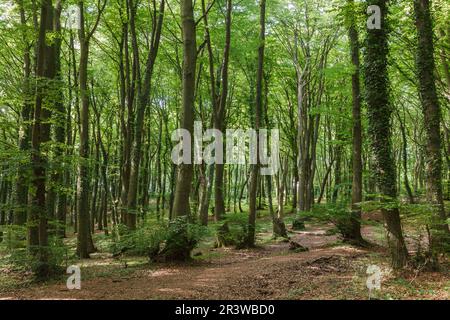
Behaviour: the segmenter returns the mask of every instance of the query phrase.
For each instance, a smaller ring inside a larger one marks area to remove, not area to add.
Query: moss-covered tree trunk
[[[391,122],[392,108],[389,97],[388,60],[389,49],[388,44],[389,27],[387,19],[388,8],[387,4],[388,0],[378,0],[374,1],[367,1],[368,5],[378,5],[381,10],[381,29],[367,29],[365,59],[364,64],[367,108],[368,110],[369,130],[374,158],[374,166],[377,182],[383,203],[382,209],[392,261],[392,268],[399,269],[407,265],[408,254],[403,236],[399,212],[398,208],[392,205],[397,199],[396,176],[396,168],[392,154],[391,133]]]

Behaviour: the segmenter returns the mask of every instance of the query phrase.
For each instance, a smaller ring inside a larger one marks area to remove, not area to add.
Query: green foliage
[[[113,231],[113,241],[110,249],[114,255],[125,253],[132,255],[140,255],[147,256],[150,252],[159,251],[160,246],[166,238],[167,234],[167,229],[164,224],[154,223],[150,224],[148,223],[134,231],[129,232],[125,225],[119,224]]]
[[[0,225],[0,233],[3,234],[2,238],[2,242],[0,242],[0,247],[4,250],[12,250],[15,248],[26,248],[26,238],[27,230],[25,226],[13,225]]]
[[[36,248],[26,248],[26,228],[19,226],[2,226],[2,231],[4,232],[4,236],[3,240],[0,244],[0,252],[4,253],[4,260],[2,264],[8,265],[17,270],[28,271],[32,271],[39,275],[40,271],[45,269],[45,276],[59,274],[63,273],[63,268],[67,265],[69,258],[69,254],[68,249],[60,238],[56,236],[49,236],[49,245],[45,247],[41,246]],[[40,262],[39,255],[41,252],[47,256],[47,260],[45,264]]]
[[[195,224],[187,223],[187,217],[179,217],[167,223],[151,221],[148,222],[134,231],[129,231],[125,225],[119,225],[113,231],[113,242],[110,249],[114,255],[122,254],[126,254],[142,256],[147,256],[152,260],[179,260],[185,260],[189,259],[191,251],[197,246],[199,242],[208,232],[208,228]],[[179,258],[176,257],[179,253]]]
[[[384,210],[382,209],[389,210],[399,208],[400,208],[401,205],[399,201],[388,196],[384,196],[380,194],[371,194],[370,197],[371,197],[379,199],[380,200],[375,200],[365,201],[360,204],[363,211],[365,212],[369,212],[379,210]]]
[[[190,255],[192,251],[198,244],[201,239],[207,234],[208,230],[207,228],[196,224],[192,224],[188,222],[188,217],[184,216],[181,216],[169,222],[164,246],[160,252],[155,255],[162,255],[165,260],[179,260],[184,261],[190,259]]]
[[[415,234],[413,238],[417,244],[417,258],[421,261],[429,257],[432,250],[435,254],[446,252],[450,252],[450,239],[448,234],[442,226],[442,220],[440,220],[437,213],[438,209],[429,204],[402,204],[400,207],[400,211],[407,222],[415,227]],[[428,248],[422,251],[424,244],[428,244]],[[432,248],[429,244],[434,240],[434,245]]]
[[[340,202],[321,205],[316,205],[311,212],[306,212],[300,213],[300,215],[297,219],[304,221],[307,219],[313,219],[320,222],[331,223],[335,226],[336,230],[332,230],[332,232],[337,231],[342,237],[346,238],[349,234],[351,223],[351,211],[348,206],[348,201],[340,201]]]
[[[305,228],[305,219],[301,217],[295,217],[292,223],[292,229],[295,230],[304,230]]]
[[[226,215],[226,216],[222,223],[215,225],[216,231],[216,247],[225,246],[234,246],[239,249],[245,246],[246,237],[248,229],[248,215],[245,213],[235,213]]]

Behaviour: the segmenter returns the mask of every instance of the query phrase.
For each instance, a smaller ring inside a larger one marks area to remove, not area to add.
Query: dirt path
[[[82,290],[68,290],[64,283],[60,283],[41,286],[33,286],[0,295],[3,299],[142,299],[240,299],[273,299],[288,298],[296,289],[312,287],[311,276],[321,277],[327,271],[347,274],[351,278],[349,267],[345,261],[364,254],[366,252],[349,247],[326,247],[337,240],[337,236],[327,236],[324,229],[310,228],[306,231],[296,233],[292,239],[309,248],[309,252],[294,253],[289,251],[287,243],[280,242],[251,250],[213,249],[210,261],[203,261],[187,265],[156,265],[139,268],[133,272],[122,275],[114,273],[112,277],[103,276],[82,281]],[[106,259],[102,264],[106,264],[112,259]],[[116,268],[126,268],[119,264]]]
[[[210,257],[188,265],[142,265],[132,270],[116,260],[110,258],[96,261],[91,259],[88,263],[112,267],[114,272],[108,273],[108,269],[86,279],[82,280],[82,289],[69,291],[65,285],[65,280],[54,284],[36,285],[6,293],[0,293],[0,299],[259,299],[367,299],[365,285],[365,270],[370,262],[372,252],[343,245],[334,245],[338,237],[326,235],[326,227],[310,227],[305,231],[295,233],[291,239],[309,248],[309,251],[296,253],[288,250],[289,244],[282,242],[273,243],[260,248],[249,250],[216,249],[207,251]],[[371,233],[367,228],[364,232],[366,239]]]

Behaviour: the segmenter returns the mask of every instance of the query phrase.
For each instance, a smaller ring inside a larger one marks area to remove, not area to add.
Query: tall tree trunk
[[[58,188],[64,188],[64,161],[62,158],[64,152],[66,125],[66,118],[67,120],[62,84],[61,63],[60,59],[61,53],[62,34],[61,33],[61,22],[62,4],[61,0],[57,0],[55,7],[54,28],[57,35],[55,41],[55,54],[56,72],[55,93],[56,97],[55,106],[55,114],[54,118],[57,119],[55,127],[55,140],[56,144],[54,152],[54,156],[53,160],[56,164],[53,169],[53,172],[51,176],[52,186],[49,191],[48,197],[50,202],[47,204],[49,216],[53,218],[57,223],[56,228],[57,234],[61,235],[65,224],[65,205],[66,207],[65,195],[62,197],[62,192],[58,192]]]
[[[260,0],[260,21],[259,19],[260,27],[259,41],[258,56],[258,64],[256,84],[255,122],[256,137],[256,150],[254,150],[256,157],[256,164],[252,165],[250,176],[249,197],[249,213],[248,232],[246,242],[247,247],[252,247],[255,245],[256,217],[256,206],[259,170],[259,132],[262,113],[263,86],[264,66],[265,49],[266,9],[266,0]]]
[[[362,242],[361,227],[361,209],[360,204],[362,200],[362,142],[361,105],[360,74],[359,40],[358,32],[356,28],[356,21],[354,7],[354,0],[348,0],[348,3],[351,8],[351,18],[349,29],[349,35],[351,60],[355,70],[352,76],[352,122],[353,126],[352,133],[352,206],[351,223],[349,233],[350,240],[360,243]]]
[[[33,210],[30,210],[28,222],[29,228],[28,239],[31,252],[37,254],[39,262],[36,271],[38,276],[48,276],[50,270],[48,262],[49,257],[48,246],[48,232],[47,228],[48,222],[46,203],[46,175],[47,159],[41,148],[43,143],[49,142],[50,136],[50,125],[48,120],[51,115],[51,110],[54,99],[51,92],[53,88],[51,81],[55,76],[55,51],[53,46],[49,46],[46,41],[47,32],[53,32],[53,16],[54,12],[52,0],[44,0],[41,4],[41,18],[39,28],[39,35],[37,49],[37,66],[36,70],[37,82],[36,97],[34,115],[34,122],[32,130],[32,150],[33,184],[35,189],[35,193],[32,200]]]
[[[417,60],[417,65],[419,81],[419,92],[424,118],[424,124],[427,138],[426,149],[427,162],[426,169],[427,174],[426,177],[427,200],[434,206],[436,213],[436,221],[432,223],[435,230],[448,234],[450,229],[446,223],[446,216],[443,198],[442,181],[442,172],[441,139],[440,133],[441,123],[441,112],[438,97],[436,91],[435,79],[434,74],[435,70],[432,17],[430,11],[431,9],[430,0],[414,0],[414,4],[416,24],[418,35]],[[432,246],[437,251],[442,239],[437,231],[432,240]]]
[[[78,215],[78,232],[77,253],[80,258],[89,258],[89,242],[92,241],[89,229],[90,218],[89,205],[89,194],[90,190],[88,161],[89,157],[89,102],[87,82],[87,71],[89,48],[85,38],[84,23],[84,4],[81,0],[79,4],[81,15],[80,21],[81,27],[79,32],[80,50],[79,73],[79,90],[81,104],[80,117],[81,130],[80,133],[80,145],[79,150],[80,162],[78,168],[79,181],[78,194],[78,203],[77,207]]]
[[[5,176],[0,182],[0,242],[4,241],[3,240],[3,231],[2,226],[6,225],[6,212],[8,188],[8,182]],[[4,166],[2,169],[6,169]]]
[[[228,79],[229,59],[231,43],[231,29],[232,9],[233,7],[232,0],[227,0],[226,27],[225,46],[221,73],[222,85],[220,99],[215,111],[214,124],[214,128],[224,132],[225,128],[225,120],[228,90]],[[218,221],[223,218],[225,213],[224,192],[224,163],[215,163],[215,203],[214,207],[215,215],[215,220]]]
[[[216,115],[216,111],[218,108],[219,99],[216,88],[216,80],[214,66],[214,57],[209,29],[210,30],[208,19],[208,8],[210,8],[211,4],[207,8],[204,0],[202,0],[202,11],[205,28],[205,40],[208,52],[208,58],[210,91],[212,108],[211,122],[214,126]],[[212,187],[216,180],[214,180],[215,166],[214,164],[201,168],[203,174],[202,178],[202,188],[199,209],[199,214],[202,224],[206,225],[208,222],[208,210],[212,191]]]
[[[396,171],[392,153],[391,134],[391,121],[392,107],[390,103],[388,91],[389,83],[387,66],[388,54],[388,41],[389,27],[387,21],[387,0],[371,1],[370,5],[378,5],[381,10],[381,29],[373,29],[367,30],[366,48],[365,57],[365,75],[366,99],[368,107],[369,131],[371,137],[375,163],[377,182],[382,198],[382,202],[389,202],[396,201],[397,197],[396,178]],[[388,244],[391,252],[392,266],[395,270],[402,268],[407,264],[408,254],[403,236],[399,212],[398,208],[390,208],[390,206],[382,205],[382,212],[385,222],[386,227]]]
[[[183,40],[183,67],[182,90],[182,113],[181,128],[187,130],[192,138],[194,126],[194,111],[196,68],[197,53],[196,36],[196,29],[193,11],[193,5],[192,0],[181,0],[181,7],[182,26]],[[191,188],[193,172],[192,158],[191,163],[179,165],[172,211],[173,217],[186,216],[190,216],[190,206],[189,199]]]
[[[400,128],[402,137],[402,157],[401,161],[403,166],[403,173],[405,188],[406,189],[410,205],[415,203],[414,198],[414,196],[411,189],[408,176],[408,163],[407,165],[408,160],[407,147],[408,147],[407,142],[407,138],[405,125],[405,121],[401,118],[399,113],[397,113],[397,117],[400,124]]]
[[[89,169],[88,160],[89,162],[89,103],[88,80],[88,72],[89,42],[97,27],[102,13],[106,4],[106,0],[103,4],[102,8],[98,8],[98,16],[92,29],[89,33],[85,28],[85,23],[84,0],[79,0],[80,20],[79,38],[80,46],[79,77],[79,91],[81,104],[80,117],[81,128],[80,135],[79,159],[78,172],[79,177],[78,198],[78,203],[77,207],[78,213],[77,255],[81,258],[89,258],[89,254],[95,251],[90,230],[90,219],[89,196],[90,192]]]
[[[160,214],[160,206],[162,195],[162,172],[161,163],[164,159],[161,158],[162,138],[162,118],[160,115],[159,120],[158,141],[156,159],[156,168],[157,190],[156,209],[156,213],[159,220]]]
[[[31,127],[28,123],[33,108],[32,101],[32,94],[30,78],[32,68],[31,61],[31,45],[26,42],[26,26],[27,26],[25,13],[25,9],[23,4],[23,0],[18,0],[20,15],[21,25],[23,32],[24,47],[25,47],[23,58],[24,63],[23,72],[23,106],[21,112],[21,116],[19,142],[19,150],[27,154],[30,147]],[[28,191],[27,172],[28,166],[23,164],[18,169],[18,176],[16,186],[16,196],[15,203],[16,207],[14,215],[14,223],[18,225],[23,225],[26,223],[28,206]]]
[[[343,136],[341,131],[342,129],[341,127],[338,123],[336,130],[337,130],[336,139],[338,140],[335,149],[335,156],[336,162],[335,160],[334,179],[334,185],[332,197],[332,203],[336,203],[338,199],[339,192],[342,186],[341,187],[342,180],[341,182],[342,174],[341,169],[342,165],[343,147],[343,140],[342,142]]]
[[[161,0],[159,10],[158,20],[156,15],[152,18],[157,19],[157,23],[152,33],[150,50],[147,58],[142,91],[141,92],[140,85],[138,85],[138,103],[136,113],[136,118],[134,138],[131,157],[131,167],[129,187],[127,201],[127,208],[128,212],[127,223],[128,228],[132,230],[136,228],[137,206],[138,175],[140,166],[142,143],[142,133],[144,121],[145,111],[150,100],[152,76],[158,52],[161,34],[164,15],[165,0]],[[134,43],[133,48],[135,59],[138,57],[138,50]]]

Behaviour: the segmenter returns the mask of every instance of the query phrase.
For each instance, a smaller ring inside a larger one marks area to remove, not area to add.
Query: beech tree
[[[74,257],[86,260],[98,249],[119,256],[130,254],[147,255],[152,261],[187,260],[206,248],[232,246],[239,249],[265,246],[270,237],[289,239],[295,251],[303,238],[293,229],[325,228],[349,245],[370,247],[378,230],[384,229],[392,265],[396,270],[418,261],[439,263],[447,249],[448,217],[450,144],[449,139],[448,4],[442,0],[387,1],[321,0],[287,1],[179,0],[75,0],[6,0],[0,3],[0,88],[0,258],[23,260],[37,275],[48,276]],[[235,130],[234,148],[240,163],[228,163],[224,147],[224,164],[207,160],[215,155],[214,138],[197,141],[194,134],[200,126],[203,134],[212,129],[222,131],[224,142],[229,142],[226,129]],[[177,164],[172,158],[180,144],[173,138],[178,128],[190,136],[190,163]],[[279,165],[270,176],[262,174],[267,165],[259,147],[267,145]],[[262,134],[266,128],[271,134],[255,146],[256,165],[249,152],[251,129]],[[366,221],[381,211],[385,228],[375,229]],[[202,148],[203,159],[194,159],[194,142]],[[271,144],[272,130],[279,130],[278,145]],[[420,257],[410,260],[408,250]],[[410,236],[421,241],[406,241]]]
[[[414,6],[418,40],[417,53],[417,65],[419,85],[419,94],[424,118],[424,122],[427,138],[426,153],[427,151],[427,164],[426,168],[427,176],[427,198],[429,202],[435,206],[437,218],[436,227],[448,237],[449,229],[446,223],[446,216],[443,198],[442,183],[442,159],[441,152],[442,148],[441,137],[441,114],[440,105],[436,90],[434,72],[435,68],[434,57],[433,28],[429,0],[414,0]],[[434,247],[438,247],[438,243],[443,235],[435,235],[432,239]]]
[[[185,129],[192,137],[194,126],[194,110],[195,90],[196,68],[197,55],[196,34],[196,28],[193,13],[193,5],[192,0],[183,0],[181,3],[181,10],[183,39],[183,57],[182,90],[182,107],[181,128]],[[178,173],[173,208],[173,217],[185,216],[189,216],[191,212],[189,199],[191,188],[193,172],[192,160],[190,164],[181,164],[178,168]]]

